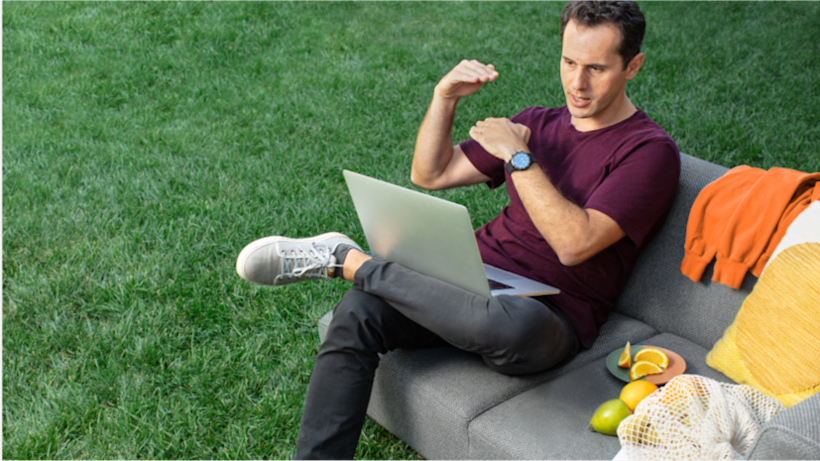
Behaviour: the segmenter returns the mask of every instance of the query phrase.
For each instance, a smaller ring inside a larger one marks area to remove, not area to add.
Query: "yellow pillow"
[[[748,384],[766,395],[776,398],[787,407],[791,406],[820,391],[820,287],[820,243],[810,242],[787,247],[770,263],[741,307],[735,319],[707,356],[706,363],[740,384]]]

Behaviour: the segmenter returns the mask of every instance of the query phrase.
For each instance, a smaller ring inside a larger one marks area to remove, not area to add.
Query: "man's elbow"
[[[413,184],[419,187],[421,187],[427,189],[425,181],[418,174],[415,170],[411,170],[410,179]]]
[[[571,267],[579,264],[585,260],[576,256],[572,255],[559,255],[559,260],[562,265],[567,267]]]
[[[591,255],[581,249],[569,248],[565,248],[559,251],[556,251],[559,261],[563,266],[570,267],[575,266],[582,263],[591,257]]]
[[[410,179],[413,184],[424,189],[429,190],[437,190],[441,187],[437,187],[436,183],[429,178],[425,176],[418,174],[415,170],[411,169]]]

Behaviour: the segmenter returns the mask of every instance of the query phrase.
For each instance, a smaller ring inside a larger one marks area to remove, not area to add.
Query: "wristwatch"
[[[531,153],[521,151],[514,154],[509,161],[505,164],[505,168],[507,172],[511,174],[515,171],[525,170],[530,167],[533,163],[537,163],[534,157]]]

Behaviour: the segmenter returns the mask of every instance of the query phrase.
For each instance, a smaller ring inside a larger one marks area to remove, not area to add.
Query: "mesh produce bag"
[[[702,376],[692,375],[682,375],[673,379],[662,388],[648,396],[638,404],[633,414],[622,421],[617,431],[625,459],[669,459],[673,460],[694,459],[740,459],[746,456],[761,430],[763,424],[785,408],[779,401],[763,394],[747,385],[724,384]]]

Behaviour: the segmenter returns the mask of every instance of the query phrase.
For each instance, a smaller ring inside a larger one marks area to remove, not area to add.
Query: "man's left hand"
[[[507,118],[488,118],[483,121],[479,121],[470,130],[469,134],[475,140],[489,153],[506,162],[517,152],[522,151],[529,151],[528,144],[531,132],[527,126],[520,124],[514,123]]]

